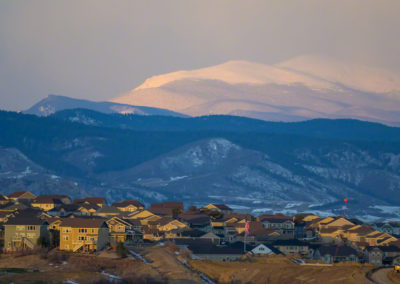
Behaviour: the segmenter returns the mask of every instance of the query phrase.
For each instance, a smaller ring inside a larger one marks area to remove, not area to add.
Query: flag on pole
[[[245,236],[248,236],[250,233],[250,229],[248,221],[246,219],[245,226]]]

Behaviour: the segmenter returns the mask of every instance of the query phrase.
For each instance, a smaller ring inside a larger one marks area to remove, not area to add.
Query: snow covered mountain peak
[[[244,61],[229,61],[219,65],[193,70],[184,70],[151,77],[138,87],[121,96],[110,100],[117,103],[163,108],[192,116],[197,116],[215,114],[223,114],[243,116],[271,121],[298,121],[316,118],[350,118],[384,123],[391,125],[400,125],[400,74],[388,70],[349,63],[334,59],[317,56],[302,56],[274,65],[268,65]]]

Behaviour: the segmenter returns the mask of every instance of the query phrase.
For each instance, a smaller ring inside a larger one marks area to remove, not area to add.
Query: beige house
[[[124,201],[119,201],[112,204],[112,206],[116,207],[119,210],[123,212],[134,212],[139,211],[144,209],[144,205],[138,201],[136,200],[122,200]]]
[[[217,211],[226,214],[232,213],[234,211],[231,208],[224,204],[211,204],[211,203],[204,207],[204,208],[209,210],[212,211]]]
[[[117,217],[113,217],[106,221],[109,229],[109,236],[110,242],[114,244],[114,245],[120,242],[124,243],[126,241],[128,232],[132,229],[132,225],[130,223],[123,220]]]
[[[36,195],[35,195],[28,191],[17,191],[12,193],[7,196],[8,198],[9,199],[13,201],[22,200],[32,200],[36,198]]]
[[[97,251],[103,249],[109,241],[109,231],[105,219],[101,218],[83,218],[78,217],[74,218],[65,218],[59,227],[60,229],[60,250],[72,251],[75,252],[80,250],[85,251]]]
[[[9,219],[4,225],[4,247],[6,251],[14,251],[22,249],[33,249],[38,243],[38,238],[49,239],[48,228],[48,222],[42,219],[35,216],[20,215]]]

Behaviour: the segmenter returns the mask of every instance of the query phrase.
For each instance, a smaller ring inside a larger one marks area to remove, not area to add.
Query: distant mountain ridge
[[[273,122],[254,119],[245,117],[224,115],[215,115],[196,117],[188,117],[184,118],[180,117],[152,116],[139,116],[128,114],[119,114],[115,113],[110,115],[86,109],[71,109],[57,112],[50,117],[95,126],[129,129],[137,131],[212,131],[235,132],[252,132],[276,134],[295,135],[325,139],[337,139],[377,141],[400,141],[400,128],[396,127],[390,127],[382,124],[370,122],[348,119],[316,119],[299,122]]]
[[[274,65],[267,65],[243,61],[230,61],[226,63],[196,70],[180,71],[154,76],[148,79],[141,85],[127,93],[110,100],[118,103],[142,105],[169,109],[192,116],[197,116],[217,114],[237,115],[265,120],[284,121],[300,121],[315,118],[351,118],[384,123],[390,125],[400,125],[400,75],[391,71],[352,64],[326,58],[313,56],[304,56]]]
[[[95,102],[87,100],[77,99],[72,98],[64,96],[54,95],[50,95],[45,98],[34,105],[30,108],[23,112],[27,114],[32,114],[40,116],[48,116],[62,110],[71,109],[81,108],[88,109],[100,112],[109,114],[110,113],[133,114],[140,115],[159,115],[172,116],[185,117],[185,115],[164,109],[142,106],[137,106],[120,104],[116,103],[106,102]]]

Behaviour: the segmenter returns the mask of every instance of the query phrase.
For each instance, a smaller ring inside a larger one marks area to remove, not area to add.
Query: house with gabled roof
[[[8,219],[6,223],[4,223],[4,248],[8,251],[13,251],[23,249],[32,249],[36,247],[38,242],[38,238],[49,239],[48,228],[47,230],[48,222],[44,219],[40,218],[34,215],[27,213],[21,213],[13,217]]]
[[[60,250],[73,251],[73,252],[80,251],[98,251],[104,248],[109,241],[109,232],[107,224],[105,219],[100,217],[77,217],[73,218],[64,218],[61,223],[59,227],[60,231]]]
[[[4,223],[7,222],[8,218],[13,217],[15,216],[15,212],[14,211],[4,210],[6,211],[0,210],[0,223]]]
[[[324,219],[319,223],[319,227],[320,229],[323,228],[342,227],[347,226],[354,226],[355,224],[343,217],[339,216],[340,217],[329,217]]]
[[[144,209],[144,205],[138,201],[136,200],[124,200],[116,202],[115,202],[111,205],[117,208],[119,210],[123,212],[136,212]]]
[[[133,213],[123,217],[125,218],[123,219],[130,220],[139,220],[142,226],[149,224],[147,222],[159,220],[161,217],[157,215],[154,214],[148,210],[144,210],[137,212],[133,212]]]
[[[10,201],[8,197],[4,195],[0,194],[0,205],[4,205],[9,203]]]
[[[151,228],[157,229],[160,231],[168,232],[169,231],[176,229],[180,229],[187,228],[187,226],[183,223],[176,219],[175,219],[168,217],[163,217],[159,219],[154,221],[150,221],[148,222],[148,226]]]
[[[400,247],[396,246],[370,246],[372,247],[368,247],[365,251],[366,261],[371,264],[380,266],[383,265],[396,265],[400,264]]]
[[[211,231],[211,226],[210,217],[207,215],[203,213],[199,212],[195,213],[188,212],[186,213],[180,214],[177,219],[188,226],[189,227],[193,229],[198,229],[207,232]]]
[[[106,222],[108,226],[109,232],[109,239],[111,243],[115,245],[119,242],[125,243],[128,237],[127,236],[129,233],[133,228],[132,224],[120,218],[116,217],[110,217]]]
[[[251,253],[254,255],[274,255],[283,254],[278,249],[269,244],[265,244],[261,243],[257,245],[251,250]]]
[[[279,214],[271,215],[263,214],[258,217],[257,220],[261,222],[266,229],[272,229],[279,233],[280,234],[280,238],[285,239],[293,239],[294,237],[294,222],[292,217],[283,215],[284,214],[277,213]]]
[[[357,250],[349,246],[343,245],[327,245],[316,248],[314,255],[314,259],[322,260],[323,261],[327,263],[342,262],[358,262],[359,260],[359,254]]]
[[[95,212],[95,215],[100,216],[106,218],[108,218],[117,217],[121,215],[121,211],[116,208],[117,207],[112,206],[104,205]]]
[[[18,201],[14,201],[14,202],[10,204],[11,203],[6,204],[5,206],[0,209],[3,211],[7,211],[11,212],[19,210],[24,210],[28,208],[29,208],[29,206],[22,202]]]
[[[228,206],[224,204],[213,204],[211,203],[206,206],[203,208],[207,209],[211,211],[215,211],[220,212],[224,214],[228,214],[233,212],[233,210]]]
[[[300,255],[303,257],[308,257],[309,255],[309,244],[306,242],[295,239],[278,239],[272,243],[273,246],[286,255]]]
[[[393,235],[400,235],[400,222],[390,221],[389,222],[381,223],[373,223],[372,226],[375,230]]]
[[[32,193],[28,191],[18,191],[11,193],[7,196],[8,198],[9,199],[13,201],[22,200],[32,200],[36,198],[37,196]]]
[[[37,207],[45,211],[48,211],[63,204],[71,204],[71,200],[69,196],[65,195],[42,195],[37,197],[32,201],[31,206],[33,207]]]
[[[107,205],[107,203],[106,198],[102,197],[87,197],[80,199],[76,199],[74,200],[74,204],[86,204],[94,206],[92,207],[96,207],[100,208],[105,205]]]

